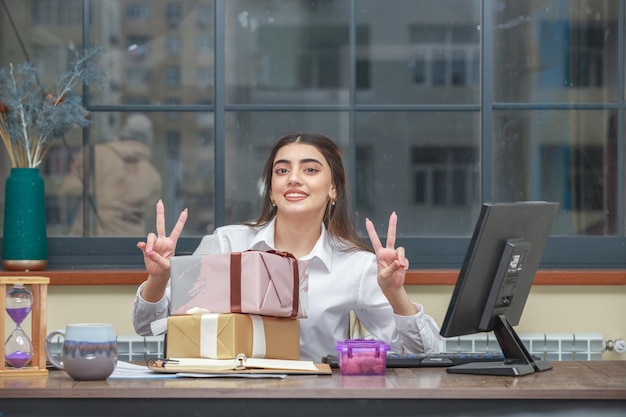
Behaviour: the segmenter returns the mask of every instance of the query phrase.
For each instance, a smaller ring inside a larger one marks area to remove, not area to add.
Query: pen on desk
[[[151,366],[165,368],[168,363],[172,364],[175,363],[179,363],[179,361],[178,360],[163,358],[154,358],[148,360],[148,366],[153,365]]]

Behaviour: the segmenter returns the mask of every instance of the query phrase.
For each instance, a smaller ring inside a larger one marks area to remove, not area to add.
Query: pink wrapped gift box
[[[308,286],[308,262],[296,260],[292,255],[282,252],[251,251],[203,255],[177,256],[171,258],[171,315],[181,315],[198,308],[214,313],[241,313],[280,317],[303,318],[307,316],[306,310]]]

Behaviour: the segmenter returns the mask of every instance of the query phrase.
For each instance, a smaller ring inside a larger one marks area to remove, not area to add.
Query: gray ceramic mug
[[[56,330],[47,335],[45,346],[48,360],[56,367],[65,371],[69,376],[78,381],[104,380],[110,376],[114,370],[117,363],[118,355],[116,336],[112,325],[103,323],[79,323],[67,325],[65,330]],[[58,360],[58,354],[54,354],[52,349],[55,337],[63,338],[62,353],[62,361]]]

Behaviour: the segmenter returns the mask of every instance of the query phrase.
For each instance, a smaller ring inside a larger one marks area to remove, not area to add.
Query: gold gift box
[[[243,354],[249,357],[259,357],[272,359],[300,360],[299,321],[295,319],[264,316],[253,316],[246,314],[195,314],[191,315],[170,316],[167,320],[167,357],[172,358],[198,358],[227,359],[234,358],[239,354]],[[254,341],[254,336],[261,329],[265,339]],[[258,355],[258,345],[264,347],[264,355]],[[206,330],[207,318],[211,325],[211,331]],[[255,341],[257,345],[257,352],[253,352]],[[254,328],[262,323],[262,329]]]

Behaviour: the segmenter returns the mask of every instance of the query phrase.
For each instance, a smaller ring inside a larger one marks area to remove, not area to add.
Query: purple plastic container
[[[384,342],[376,340],[356,339],[335,342],[335,348],[337,352],[340,371],[341,375],[384,375],[386,370],[386,361],[387,353],[390,349],[390,346]]]

